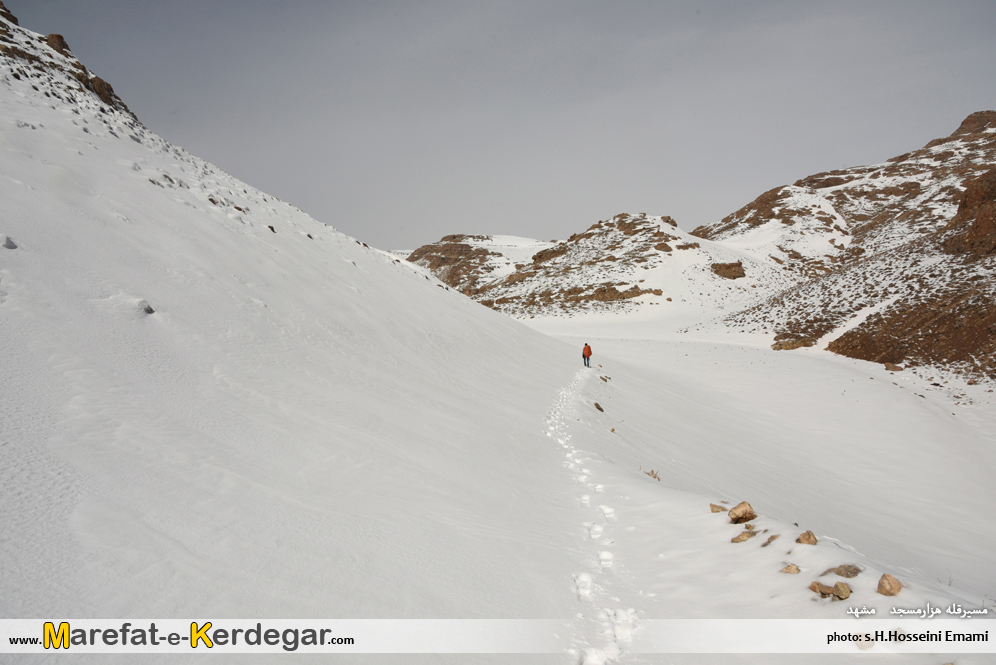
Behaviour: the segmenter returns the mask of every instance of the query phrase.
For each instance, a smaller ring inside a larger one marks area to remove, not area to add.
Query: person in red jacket
[[[585,367],[590,367],[589,360],[592,355],[592,350],[590,346],[586,343],[584,346],[582,356],[583,354],[583,359]]]

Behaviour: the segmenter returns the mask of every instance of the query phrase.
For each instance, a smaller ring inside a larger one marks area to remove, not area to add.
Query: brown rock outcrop
[[[728,510],[724,507],[716,504],[710,503],[710,513],[714,513],[724,512]]]
[[[418,248],[407,257],[408,261],[429,269],[441,281],[468,296],[478,293],[477,285],[480,278],[487,273],[486,264],[492,253],[481,247],[473,247],[465,241],[476,237],[458,234],[445,236],[438,242]]]
[[[796,574],[800,573],[799,567],[795,564],[789,564],[779,571],[787,574]]]
[[[965,254],[975,260],[996,253],[996,167],[980,176],[968,182],[956,215],[947,225],[946,230],[951,230],[955,233],[943,241],[943,249],[950,254]]]
[[[744,277],[745,274],[741,260],[735,263],[715,263],[711,264],[711,268],[716,275],[727,279],[735,279]]]
[[[18,19],[4,6],[3,2],[0,2],[0,16],[17,27],[19,24]]]
[[[800,338],[796,339],[786,339],[773,343],[771,348],[774,350],[792,350],[798,348],[814,346],[815,342],[812,338]]]
[[[49,34],[46,39],[48,46],[64,56],[70,55],[71,52],[67,43],[61,34]]]

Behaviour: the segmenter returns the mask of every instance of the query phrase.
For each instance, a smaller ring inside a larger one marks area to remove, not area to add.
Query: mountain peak
[[[17,18],[6,8],[2,1],[0,1],[0,18],[2,18],[16,26],[19,26],[19,22]]]
[[[951,136],[959,136],[969,134],[975,134],[987,131],[996,131],[996,111],[992,110],[974,112],[968,116]]]

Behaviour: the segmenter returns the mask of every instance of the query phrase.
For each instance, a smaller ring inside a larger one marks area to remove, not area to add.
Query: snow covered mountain
[[[996,461],[990,437],[995,408],[979,385],[960,386],[975,402],[958,410],[921,380],[808,349],[790,355],[770,350],[768,337],[707,329],[675,333],[667,306],[694,318],[723,298],[734,311],[799,278],[772,259],[683,233],[664,218],[625,214],[556,244],[501,237],[460,239],[487,267],[473,288],[499,282],[479,295],[510,297],[508,312],[549,312],[529,324],[554,327],[561,341],[479,305],[411,262],[361,244],[156,136],[74,57],[65,40],[21,29],[0,2],[0,340],[0,617],[551,618],[559,620],[570,662],[623,662],[647,618],[843,618],[849,603],[879,610],[956,602],[992,608],[996,534],[989,504],[964,489],[989,487]],[[951,251],[985,247],[986,185],[951,228]],[[723,511],[744,498],[759,512],[747,530]],[[885,572],[903,582],[898,598],[878,593]],[[588,312],[570,319],[553,315],[574,297]],[[578,359],[582,335],[596,349],[591,371]],[[848,585],[848,604],[820,591],[823,583]],[[458,662],[523,662],[524,656],[484,656]],[[764,653],[737,662],[771,662]],[[611,302],[635,310],[621,317]],[[565,653],[534,662],[565,662]],[[729,662],[709,656],[684,662]],[[903,662],[937,663],[928,655]]]
[[[538,250],[531,254],[519,251],[514,260],[505,259],[500,270],[486,260],[488,248],[479,244],[470,249],[460,249],[452,240],[466,236],[452,236],[414,251],[407,259],[432,271],[438,278],[487,306],[519,319],[541,316],[571,316],[593,312],[630,312],[651,306],[674,308],[679,304],[736,309],[794,283],[774,260],[694,237],[679,228],[671,217],[623,214],[595,223],[584,231],[556,244],[518,239],[516,248]]]
[[[436,276],[481,303],[517,318],[576,315],[594,312],[637,313],[649,306],[663,306],[665,312],[696,310],[704,321],[717,311],[728,316],[722,325],[770,335],[776,348],[789,349],[818,344],[840,354],[869,361],[939,366],[969,374],[976,381],[996,377],[996,286],[990,208],[993,198],[989,183],[996,160],[996,111],[973,113],[949,136],[881,164],[816,174],[768,192],[716,224],[685,233],[669,218],[621,214],[535,253],[528,259],[505,260],[500,271],[487,261],[488,249],[453,242],[457,235],[418,249],[407,259],[431,270]]]

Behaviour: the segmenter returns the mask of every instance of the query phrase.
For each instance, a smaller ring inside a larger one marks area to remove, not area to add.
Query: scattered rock
[[[788,574],[797,574],[801,572],[799,568],[796,564],[790,564],[783,568],[780,572]]]
[[[597,402],[593,404],[595,405],[594,406],[598,411],[603,412],[604,412],[604,410]]]
[[[798,543],[805,544],[816,545],[818,541],[815,535],[811,530],[807,530],[807,531],[799,536],[796,541]]]
[[[892,372],[903,371],[904,367],[890,363],[884,363],[885,369]]]
[[[902,588],[901,583],[894,577],[888,574],[883,574],[878,583],[877,593],[887,596],[894,596],[898,594]]]
[[[154,309],[147,301],[143,301],[138,304],[140,309],[147,314],[151,314],[156,313]]]
[[[745,531],[731,539],[731,543],[741,543],[746,541],[755,536],[757,532],[751,531]]]
[[[820,583],[815,580],[809,587],[810,590],[821,595],[821,597],[826,598],[834,595],[834,588]]]
[[[833,589],[834,600],[846,600],[851,594],[851,589],[846,583],[840,582],[835,582]]]
[[[727,510],[725,507],[710,503],[710,509],[711,513],[713,513],[726,512]]]
[[[749,524],[745,524],[745,529],[748,530],[753,531],[755,527],[754,526],[754,525]]]
[[[859,575],[862,570],[858,566],[847,564],[828,569],[821,574],[820,577],[833,573],[841,577],[848,578],[853,578]]]
[[[268,225],[268,228],[274,233],[276,233],[275,229],[273,225]]]
[[[766,547],[772,543],[772,542],[780,537],[780,534],[774,534],[776,535],[769,536],[768,540],[760,546],[762,547]]]
[[[728,511],[732,523],[737,524],[747,522],[756,518],[757,516],[750,504],[748,502],[744,501]]]
[[[7,249],[16,249],[18,246],[11,238],[5,235],[0,235],[0,239],[4,240],[0,245],[1,246]]]
[[[607,382],[607,379],[603,376],[598,377],[604,382]]]

